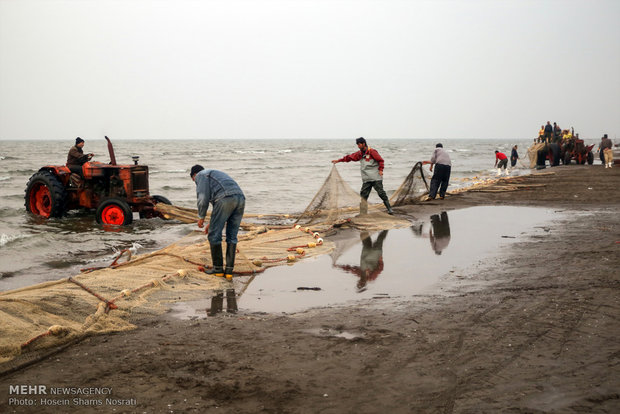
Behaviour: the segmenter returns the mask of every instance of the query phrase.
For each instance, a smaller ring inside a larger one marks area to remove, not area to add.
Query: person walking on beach
[[[517,151],[518,147],[517,145],[514,145],[511,151],[511,155],[510,159],[511,163],[511,168],[514,168],[516,165],[519,158],[519,156]]]
[[[220,277],[225,277],[231,280],[235,261],[238,232],[245,208],[245,196],[238,184],[226,173],[216,170],[206,170],[202,165],[193,165],[190,171],[190,175],[196,186],[198,214],[198,227],[202,229],[210,202],[213,206],[213,211],[205,230],[210,246],[213,268],[205,272]],[[222,246],[222,231],[226,226],[226,268],[224,269]]]
[[[75,141],[75,145],[69,149],[66,165],[72,172],[78,174],[82,177],[82,168],[83,164],[91,160],[94,155],[93,153],[85,154],[84,155],[83,148],[86,142],[78,136]]]
[[[435,171],[431,180],[428,198],[430,200],[434,200],[439,189],[440,199],[444,199],[449,182],[451,171],[451,160],[447,152],[443,148],[442,144],[438,143],[431,157],[430,161],[424,161],[423,164],[430,164],[430,171],[433,172],[433,167],[435,167]]]
[[[508,160],[507,156],[503,153],[498,151],[499,150],[495,150],[495,156],[496,154],[494,167],[497,167],[497,176],[501,175],[502,171],[501,171],[503,167],[503,171],[506,176],[507,174],[507,166]]]
[[[613,160],[613,145],[612,141],[608,137],[606,133],[602,138],[600,143],[599,150],[603,153],[603,157],[602,157],[605,168],[612,168]]]
[[[382,199],[388,214],[392,215],[393,213],[388,197],[383,188],[383,180],[384,160],[375,149],[369,147],[365,139],[361,137],[356,139],[356,143],[359,151],[332,161],[332,163],[360,161],[360,165],[361,175],[363,183],[360,191],[360,195],[362,199],[360,205],[360,213],[364,215],[367,211],[367,200],[373,187],[381,199]]]

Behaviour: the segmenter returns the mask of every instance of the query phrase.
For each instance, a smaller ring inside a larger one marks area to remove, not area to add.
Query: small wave
[[[11,170],[7,171],[8,173],[17,174],[33,174],[38,170],[30,169],[21,169],[17,170]]]
[[[0,181],[5,181],[10,180],[11,177],[9,176],[2,176],[4,177],[0,177]]]
[[[290,149],[286,149],[284,150],[279,150],[276,152],[281,153],[290,153],[294,151]]]
[[[160,188],[163,190],[187,190],[188,188],[188,186],[172,186],[166,185]]]
[[[1,235],[0,233],[0,247],[4,246],[17,240],[28,237],[28,235],[18,234],[14,235],[10,235],[2,233]]]
[[[263,150],[235,150],[234,152],[238,154],[264,154],[267,152]]]

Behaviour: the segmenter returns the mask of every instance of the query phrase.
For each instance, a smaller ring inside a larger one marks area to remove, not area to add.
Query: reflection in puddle
[[[369,233],[365,232],[360,233],[362,248],[359,267],[347,264],[334,264],[333,266],[355,275],[359,278],[356,289],[360,292],[366,290],[366,284],[370,281],[375,280],[382,271],[384,267],[383,258],[383,242],[389,231],[384,230],[379,233],[374,243]]]
[[[175,303],[171,308],[171,315],[179,319],[187,319],[204,318],[206,315],[211,316],[215,316],[219,313],[225,312],[229,314],[236,314],[238,310],[237,299],[237,294],[233,288],[224,290],[214,290],[210,299],[180,302]],[[224,301],[226,301],[226,308],[224,311]]]
[[[336,250],[330,255],[307,259],[290,267],[286,266],[269,269],[251,282],[239,300],[239,305],[244,311],[279,312],[299,312],[310,308],[340,304],[354,300],[412,296],[428,290],[444,276],[455,274],[481,260],[490,258],[507,251],[498,249],[515,243],[523,233],[528,235],[544,232],[539,226],[557,216],[553,211],[539,208],[493,206],[489,207],[476,207],[455,211],[445,212],[430,217],[428,222],[416,223],[408,229],[386,230],[372,234],[362,232],[358,238],[336,241]]]
[[[450,227],[447,212],[443,211],[440,215],[431,215],[431,227],[429,231],[429,236],[431,245],[436,255],[441,255],[443,250],[444,250],[448,247],[450,240]]]

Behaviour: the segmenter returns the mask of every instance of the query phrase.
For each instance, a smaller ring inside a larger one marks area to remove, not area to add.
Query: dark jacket
[[[88,155],[84,154],[82,148],[76,147],[78,146],[73,146],[69,151],[66,164],[68,166],[80,166],[84,164],[84,163],[88,161]]]
[[[208,210],[209,203],[214,204],[225,197],[235,195],[244,195],[238,184],[226,173],[216,170],[203,170],[196,174],[195,179],[197,197],[198,217],[204,219]]]

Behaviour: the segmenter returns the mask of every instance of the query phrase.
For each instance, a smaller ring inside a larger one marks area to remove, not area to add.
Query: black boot
[[[390,215],[393,215],[394,213],[390,205],[389,200],[385,199],[387,200],[384,200],[384,204],[387,209],[387,213]]]
[[[233,271],[236,254],[236,248],[237,244],[227,243],[226,254],[226,261],[225,276],[227,280],[232,280]]]
[[[214,292],[215,294],[211,299],[211,307],[207,312],[209,316],[215,316],[217,313],[222,312],[223,308],[223,292],[220,290]]]
[[[210,243],[210,247],[213,267],[209,270],[205,270],[205,273],[216,276],[220,277],[224,276],[222,247],[221,243],[216,244]]]
[[[227,289],[226,291],[227,309],[227,313],[237,313],[238,310],[236,298],[236,293],[234,289]]]

